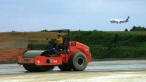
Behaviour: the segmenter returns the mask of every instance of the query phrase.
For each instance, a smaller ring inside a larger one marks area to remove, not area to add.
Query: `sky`
[[[122,31],[126,28],[131,29],[133,25],[138,26],[142,26],[146,27],[146,21],[145,23],[146,17],[146,0],[0,0],[0,32],[15,31],[39,31],[45,29],[51,30],[56,29],[61,29],[82,30],[90,30],[111,31]],[[108,21],[112,18],[122,19],[126,19],[128,15],[129,17],[130,15],[130,19],[128,23],[118,24],[112,24]]]

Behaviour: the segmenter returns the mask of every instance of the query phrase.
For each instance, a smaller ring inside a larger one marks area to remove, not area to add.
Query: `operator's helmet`
[[[56,34],[59,36],[61,36],[61,33]]]

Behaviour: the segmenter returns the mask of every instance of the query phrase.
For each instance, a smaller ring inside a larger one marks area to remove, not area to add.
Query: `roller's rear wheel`
[[[55,67],[53,66],[37,66],[33,64],[24,64],[23,66],[27,71],[32,72],[43,72],[51,70]]]
[[[86,55],[83,53],[78,51],[78,52],[73,53],[70,59],[70,63],[73,70],[76,71],[81,71],[85,70],[86,66],[87,68],[88,63]]]

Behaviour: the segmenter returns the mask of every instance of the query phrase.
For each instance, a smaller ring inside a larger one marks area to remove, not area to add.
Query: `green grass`
[[[110,32],[94,31],[75,31],[71,33],[72,37],[73,40],[78,41],[87,45],[90,47],[90,50],[92,54],[93,59],[97,59],[114,58],[146,58],[146,32],[142,31],[134,32]]]
[[[34,44],[35,43],[31,43],[29,44],[28,45],[28,49],[33,50],[44,50],[48,48],[48,44],[44,43],[40,43]]]
[[[10,64],[17,63],[17,61],[0,61],[0,64]]]

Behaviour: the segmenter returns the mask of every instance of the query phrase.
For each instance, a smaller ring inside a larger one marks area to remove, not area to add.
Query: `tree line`
[[[146,28],[141,26],[133,26],[129,31],[142,31],[146,31]],[[126,27],[125,31],[128,31],[128,30]]]

